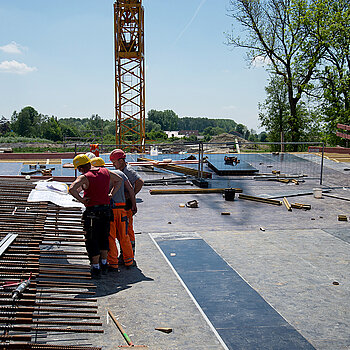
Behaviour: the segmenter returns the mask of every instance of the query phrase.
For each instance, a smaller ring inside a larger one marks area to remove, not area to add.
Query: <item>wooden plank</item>
[[[300,209],[309,210],[311,209],[311,205],[299,203],[291,203],[291,207],[296,209]]]
[[[283,197],[283,202],[286,207],[288,211],[292,211],[292,208],[288,201],[286,197]]]
[[[193,189],[160,189],[150,190],[150,194],[152,195],[163,194],[199,194],[218,193],[224,193],[225,189],[217,188],[209,188],[211,189],[205,188],[197,188]],[[234,189],[236,193],[242,193],[242,189],[238,188]]]
[[[265,198],[252,196],[241,194],[239,194],[238,198],[243,199],[255,201],[264,203],[268,204],[277,205],[282,205],[282,202],[278,200],[269,199]]]
[[[157,163],[159,164],[151,164],[155,167],[157,167],[173,171],[178,173],[182,173],[187,175],[198,176],[198,170],[196,169],[184,167],[179,165],[165,164],[161,164]],[[212,178],[212,173],[207,172],[203,171],[202,173],[202,177],[205,178]],[[138,161],[145,162],[155,162],[154,160],[146,158],[140,157],[139,159],[138,157]]]

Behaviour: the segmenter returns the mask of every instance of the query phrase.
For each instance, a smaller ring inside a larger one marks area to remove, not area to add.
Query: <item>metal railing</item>
[[[319,184],[323,184],[324,150],[324,144],[315,142],[287,142],[283,143],[261,142],[222,142],[220,143],[188,142],[181,141],[172,143],[146,144],[144,153],[137,153],[137,145],[113,145],[103,144],[99,145],[100,153],[106,162],[109,162],[108,154],[115,148],[120,148],[127,152],[127,161],[137,161],[138,157],[142,157],[159,161],[166,159],[179,160],[185,160],[189,158],[194,158],[198,160],[198,164],[191,164],[190,167],[197,169],[197,178],[202,180],[205,163],[213,163],[218,164],[223,162],[225,156],[228,157],[233,155],[237,157],[241,163],[254,168],[259,175],[276,173],[288,176],[304,177],[308,179],[319,180]],[[75,144],[75,154],[86,152],[90,150],[90,145],[86,143]],[[318,146],[323,152],[308,152],[309,146]],[[280,148],[291,151],[279,152]]]

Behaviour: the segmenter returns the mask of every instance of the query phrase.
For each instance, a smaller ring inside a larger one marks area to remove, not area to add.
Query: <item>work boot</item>
[[[94,279],[100,279],[101,277],[101,269],[100,269],[93,267],[92,266],[91,273],[91,278]]]
[[[121,254],[118,258],[118,265],[121,266],[125,265],[125,263],[122,255]]]
[[[119,266],[114,266],[108,265],[108,272],[116,273],[120,272],[120,271],[118,267]]]
[[[125,267],[128,269],[133,268],[131,267],[136,267],[137,265],[136,261],[134,259],[132,263],[132,264]]]

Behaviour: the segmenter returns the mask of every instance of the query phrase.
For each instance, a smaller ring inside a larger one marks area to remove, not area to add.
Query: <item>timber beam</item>
[[[152,195],[165,194],[201,194],[220,193],[224,193],[225,189],[215,188],[205,189],[207,188],[196,188],[194,189],[162,189],[150,190],[150,194]],[[236,193],[242,193],[242,189],[238,188],[234,189]]]

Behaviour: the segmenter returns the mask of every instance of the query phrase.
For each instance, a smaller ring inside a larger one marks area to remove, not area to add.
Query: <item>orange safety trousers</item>
[[[126,211],[128,219],[128,228],[127,233],[129,237],[130,241],[132,245],[132,248],[135,255],[135,234],[133,228],[133,213],[131,209]]]
[[[133,259],[134,259],[132,246],[128,234],[128,222],[127,215],[125,209],[117,208],[113,209],[114,219],[110,224],[109,246],[109,250],[108,254],[107,259],[109,266],[116,268],[118,267],[118,249],[116,243],[117,238],[122,252],[125,266],[129,266],[133,264]]]

